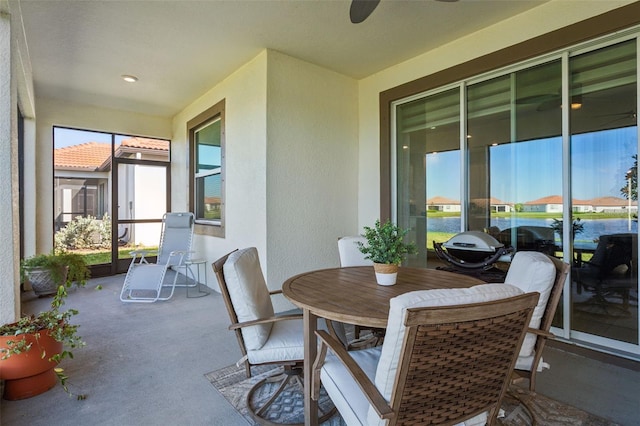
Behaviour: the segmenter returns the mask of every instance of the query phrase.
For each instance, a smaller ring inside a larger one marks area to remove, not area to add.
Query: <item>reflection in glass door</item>
[[[397,222],[399,226],[411,230],[406,239],[417,242],[418,252],[417,256],[409,256],[406,263],[411,266],[425,267],[427,263],[427,251],[433,249],[433,242],[446,242],[452,233],[457,233],[461,229],[460,156],[460,113],[459,89],[455,88],[398,106],[396,113],[398,126],[396,139],[397,179]]]
[[[638,257],[637,160],[638,148],[637,109],[637,72],[636,41],[632,40],[570,58],[572,92],[580,96],[580,108],[571,109],[571,165],[573,204],[573,236],[574,267],[572,271],[571,328],[575,337],[584,338],[585,333],[596,337],[597,343],[626,349],[625,344],[638,344]]]
[[[459,82],[455,88],[446,87],[395,102],[392,119],[396,126],[394,137],[395,218],[400,226],[413,229],[410,238],[418,242],[423,253],[407,263],[423,266],[434,241],[443,242],[462,231],[484,231],[494,236],[499,242],[518,250],[534,250],[563,259],[573,267],[554,321],[555,332],[558,336],[589,345],[640,355],[638,304],[638,126],[638,46],[636,37],[600,45],[587,45],[509,68]]]

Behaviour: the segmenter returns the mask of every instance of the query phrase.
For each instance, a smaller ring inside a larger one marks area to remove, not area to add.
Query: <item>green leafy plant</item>
[[[77,216],[63,228],[56,232],[54,236],[55,246],[56,250],[85,249],[111,248],[111,221],[106,212],[100,220],[92,216]]]
[[[584,223],[581,222],[580,218],[578,218],[573,221],[572,226],[572,239],[575,239],[576,236],[584,231]],[[559,235],[561,242],[563,238],[563,220],[554,218],[553,223],[549,226]]]
[[[24,280],[28,274],[29,270],[36,268],[42,268],[47,270],[51,275],[53,280],[58,286],[63,285],[70,287],[74,282],[80,285],[84,285],[90,276],[90,271],[83,256],[79,254],[65,251],[54,251],[48,254],[42,254],[30,257],[21,261],[21,279]],[[67,271],[65,280],[65,266]]]
[[[365,258],[371,260],[375,263],[390,264],[400,265],[406,254],[413,254],[418,251],[414,243],[405,243],[404,238],[409,231],[396,226],[389,220],[383,224],[376,220],[374,227],[364,227],[364,233],[362,236],[367,240],[367,244],[360,242],[358,244],[359,250],[366,255]]]
[[[25,315],[16,322],[0,326],[0,336],[13,337],[13,339],[7,339],[5,347],[0,347],[0,361],[30,350],[35,350],[32,344],[23,337],[28,334],[33,335],[37,343],[43,333],[47,333],[52,338],[58,342],[62,343],[62,352],[53,354],[45,353],[44,348],[39,356],[43,359],[48,356],[49,361],[58,363],[65,358],[73,358],[73,349],[82,347],[86,344],[78,334],[78,325],[71,323],[71,318],[79,313],[76,309],[63,309],[67,295],[67,289],[73,285],[84,286],[91,273],[82,256],[74,253],[63,252],[38,255],[21,261],[21,276],[25,276],[30,268],[39,267],[49,269],[57,286],[57,290],[52,299],[50,309],[37,314]],[[86,399],[84,394],[72,394],[69,390],[67,384],[67,377],[61,368],[56,368],[55,372],[64,390],[78,399]],[[68,267],[68,272],[65,279],[63,269]]]

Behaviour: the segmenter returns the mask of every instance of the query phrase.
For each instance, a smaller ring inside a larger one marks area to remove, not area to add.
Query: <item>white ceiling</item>
[[[547,0],[462,0],[455,2],[428,0],[384,0],[366,21],[360,24],[349,23],[349,0],[237,0],[233,1],[153,0],[120,1],[112,0],[19,0],[33,73],[36,96],[161,116],[172,116],[267,47],[358,79],[368,76],[458,38],[542,4]],[[134,74],[140,79],[136,84],[124,83],[121,74]]]

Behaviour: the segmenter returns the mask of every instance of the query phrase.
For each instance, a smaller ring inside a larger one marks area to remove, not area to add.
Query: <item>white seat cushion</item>
[[[369,408],[369,403],[362,393],[358,385],[351,375],[341,362],[330,352],[327,355],[326,360],[321,370],[321,381],[325,389],[347,425],[367,425],[367,412]],[[351,351],[350,355],[373,382],[376,370],[380,354],[381,346],[371,348],[362,350]]]
[[[556,269],[552,261],[543,253],[527,251],[521,251],[516,253],[512,261],[505,279],[505,283],[518,287],[525,293],[536,292],[540,293],[539,301],[534,311],[530,322],[529,327],[535,329],[539,328],[549,297],[555,281]],[[531,356],[533,354],[537,337],[529,332],[525,337],[520,352],[521,357]]]
[[[389,317],[386,333],[375,377],[375,384],[387,401],[390,400],[396,375],[406,328],[403,323],[406,315],[406,309],[411,308],[434,306],[446,306],[485,302],[507,298],[523,294],[522,290],[514,286],[502,284],[482,284],[470,288],[429,290],[409,292],[391,299]],[[384,425],[373,408],[368,409],[368,421],[370,425]],[[481,424],[486,420],[486,412],[465,422],[466,425]]]
[[[519,356],[517,360],[515,365],[515,369],[520,370],[525,370],[532,371],[532,365],[534,360],[534,356],[532,355],[530,356]],[[550,365],[540,358],[536,371],[540,372],[544,369],[550,368]]]
[[[280,321],[274,323],[269,336],[265,343],[259,349],[247,350],[248,359],[251,364],[257,364],[282,361],[296,361],[304,359],[303,321],[301,319]]]
[[[239,322],[243,322],[263,318],[268,318],[274,316],[274,311],[269,292],[260,266],[258,254],[256,247],[252,247],[232,252],[223,266],[223,272],[231,300]],[[259,349],[264,345],[271,331],[272,324],[261,324],[242,328],[242,334],[247,351]]]

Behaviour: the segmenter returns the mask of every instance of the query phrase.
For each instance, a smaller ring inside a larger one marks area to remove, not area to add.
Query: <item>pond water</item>
[[[583,232],[576,236],[576,241],[587,241],[591,242],[605,234],[630,233],[638,233],[638,223],[634,220],[631,221],[631,232],[628,228],[628,219],[582,219],[583,226]],[[535,226],[550,227],[554,219],[518,218],[513,219],[509,218],[493,218],[491,222],[493,226],[497,226],[501,230],[515,226]],[[460,232],[460,217],[447,217],[445,218],[427,218],[427,231],[440,232],[455,234]],[[556,234],[556,241],[560,237]]]

